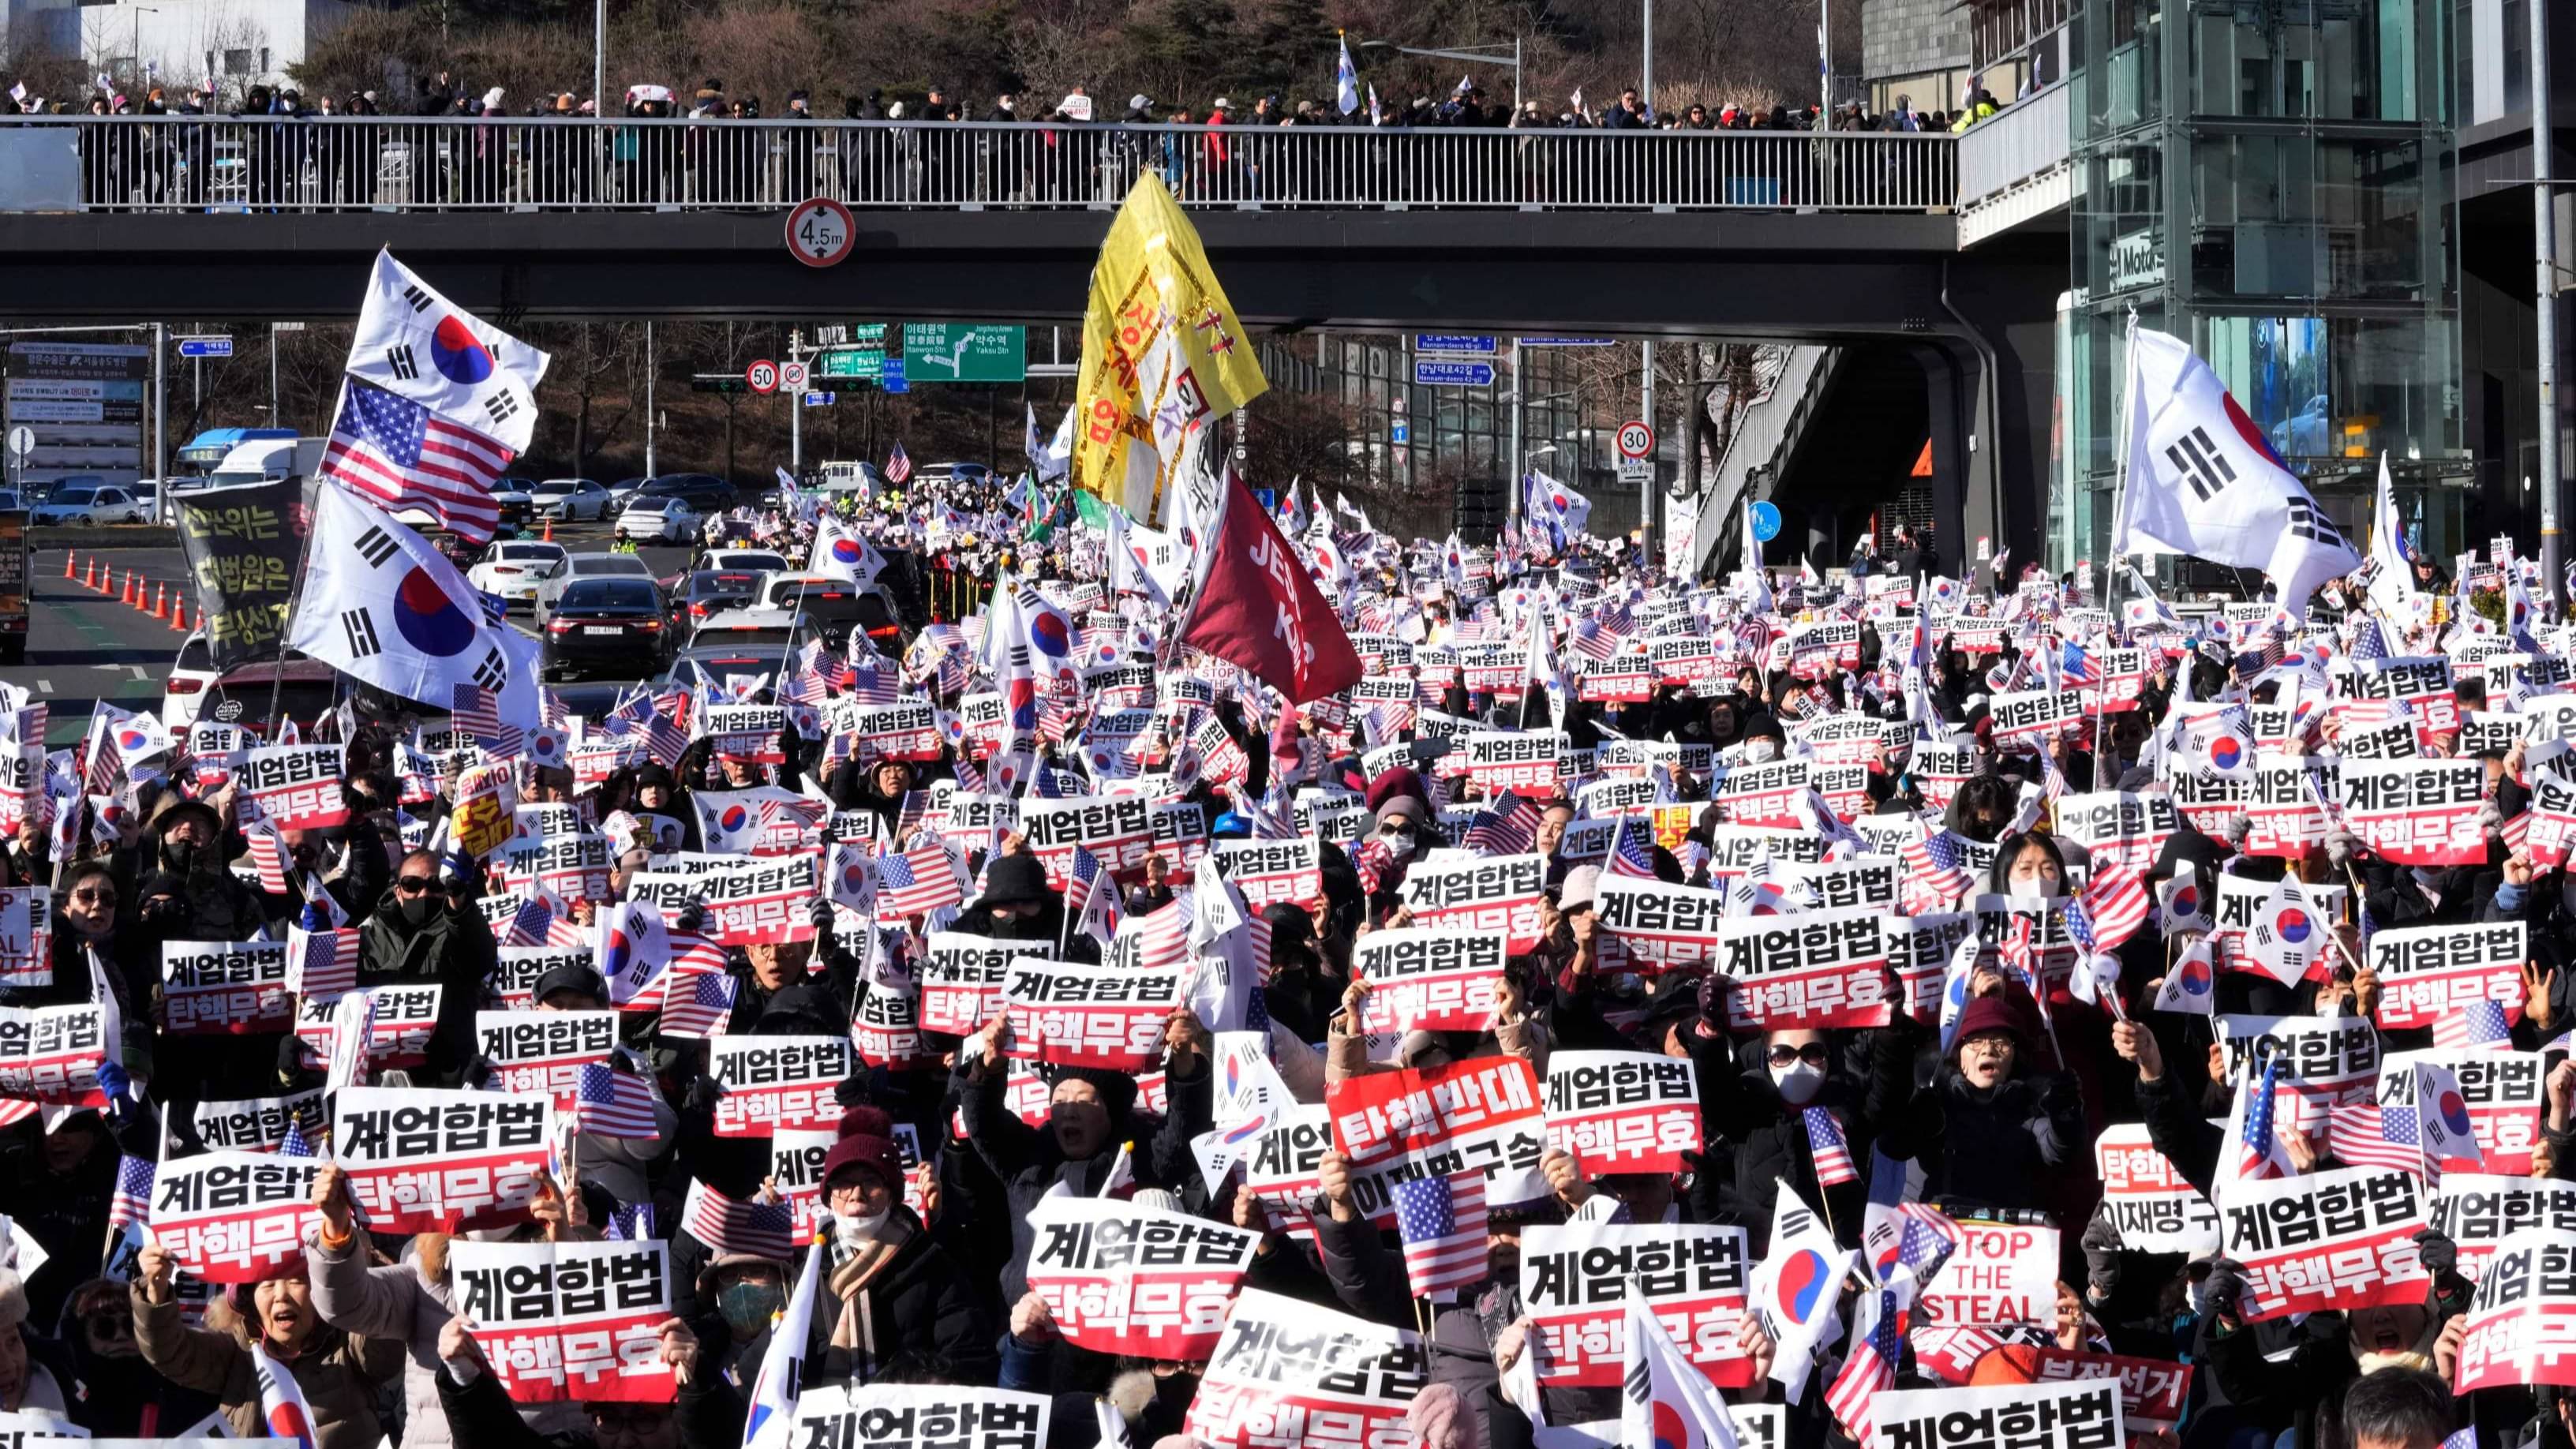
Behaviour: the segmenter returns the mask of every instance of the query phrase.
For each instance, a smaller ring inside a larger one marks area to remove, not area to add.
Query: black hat
[[[605,1004],[609,998],[608,986],[598,972],[584,966],[568,963],[550,969],[538,978],[531,993],[530,1002],[541,1003],[554,992],[568,990],[577,992]]]
[[[1052,898],[1043,864],[1032,854],[1003,855],[987,867],[984,892],[978,904],[983,908],[1025,904],[1042,904]]]
[[[1138,1091],[1138,1080],[1130,1075],[1101,1068],[1081,1067],[1059,1068],[1050,1074],[1050,1084],[1071,1080],[1087,1082],[1096,1089],[1114,1124],[1122,1120],[1132,1107]]]
[[[657,762],[649,762],[635,768],[632,782],[639,788],[649,786],[670,789],[677,789],[677,779],[667,767]]]

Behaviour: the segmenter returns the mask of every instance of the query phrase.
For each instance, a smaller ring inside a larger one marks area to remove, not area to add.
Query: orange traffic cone
[[[94,556],[89,567],[85,569],[80,581],[83,588],[96,589],[95,574],[98,560]]]
[[[156,582],[154,607],[151,617],[166,620],[168,616],[167,584]]]
[[[552,542],[553,515],[549,513],[545,518],[543,532],[541,541]]]
[[[66,558],[66,567],[64,577],[68,579],[75,578],[77,573],[76,566],[76,551],[67,549]]]
[[[173,607],[170,616],[170,631],[185,633],[190,631],[186,619],[186,608],[183,600]]]
[[[119,602],[131,606],[134,600],[135,573],[129,568],[125,574],[124,584],[119,595]]]

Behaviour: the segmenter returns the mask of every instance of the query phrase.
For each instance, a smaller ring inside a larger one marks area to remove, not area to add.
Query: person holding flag
[[[400,1374],[404,1360],[399,1343],[351,1334],[322,1320],[300,1263],[284,1275],[229,1292],[229,1328],[189,1326],[173,1291],[174,1259],[158,1242],[148,1242],[139,1255],[130,1290],[138,1345],[147,1363],[179,1386],[213,1394],[233,1434],[245,1438],[283,1438],[299,1441],[307,1449],[374,1449],[385,1433],[374,1408],[379,1386]]]

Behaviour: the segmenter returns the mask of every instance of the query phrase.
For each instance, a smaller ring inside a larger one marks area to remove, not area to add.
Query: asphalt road
[[[179,547],[101,550],[94,556],[114,569],[114,586],[106,593],[94,592],[63,576],[67,553],[36,535],[29,561],[30,589],[29,642],[24,664],[0,667],[0,680],[21,687],[51,706],[47,738],[49,747],[67,747],[83,737],[94,701],[105,700],[127,710],[158,712],[183,634],[150,613],[150,595],[163,584],[175,594],[187,577]],[[577,552],[609,547],[606,525],[587,524],[556,529],[556,540]],[[669,577],[685,566],[691,551],[676,547],[646,547],[641,554],[658,575]],[[146,607],[131,608],[119,600],[129,569],[145,587]],[[510,615],[513,626],[535,637],[528,613],[518,609]],[[80,553],[76,562],[86,571],[93,555]]]

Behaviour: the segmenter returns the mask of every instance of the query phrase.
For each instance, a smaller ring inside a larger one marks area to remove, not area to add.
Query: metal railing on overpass
[[[1114,206],[1142,169],[1157,171],[1187,206],[1212,208],[1950,211],[1959,192],[1955,142],[1942,134],[1191,126],[548,118],[211,117],[0,117],[0,210],[109,212],[394,210],[543,211],[768,210],[820,194],[858,208],[1094,208]]]

